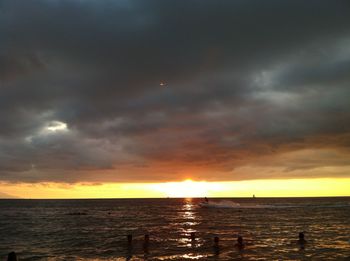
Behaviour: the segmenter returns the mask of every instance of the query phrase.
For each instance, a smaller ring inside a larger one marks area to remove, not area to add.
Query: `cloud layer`
[[[174,180],[192,175],[200,179],[217,180],[292,177],[296,171],[313,169],[312,176],[323,168],[330,168],[334,171],[319,171],[319,176],[346,176],[348,172],[342,170],[350,165],[350,5],[348,1],[187,1],[77,1],[53,0],[31,1],[1,0],[0,8],[0,180],[20,182],[55,181],[67,182],[142,181]],[[242,175],[236,174],[236,170],[245,167],[266,169]],[[265,171],[273,167],[280,171]]]

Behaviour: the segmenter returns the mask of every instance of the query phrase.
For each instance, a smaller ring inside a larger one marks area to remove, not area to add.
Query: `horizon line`
[[[131,198],[123,197],[118,198],[116,197],[112,198],[104,197],[106,198],[100,197],[102,198],[0,198],[0,200],[114,200],[119,199],[117,200],[142,199],[202,199],[206,197],[129,197]],[[350,198],[350,195],[346,196],[277,196],[261,197],[257,196],[253,197],[208,197],[207,195],[207,198],[214,199],[259,199],[286,198]]]

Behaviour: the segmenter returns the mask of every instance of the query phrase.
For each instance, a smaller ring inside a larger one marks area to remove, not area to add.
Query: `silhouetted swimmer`
[[[305,240],[305,237],[304,232],[299,232],[299,236],[298,236],[299,238],[297,242],[303,249],[304,245],[308,242]]]
[[[192,241],[194,241],[196,237],[195,232],[191,232],[190,237]]]
[[[208,203],[209,203],[209,201],[207,197],[205,197],[205,202]]]
[[[245,246],[243,239],[243,238],[242,236],[238,236],[237,240],[237,244],[236,242],[235,247],[239,249],[240,250],[242,250]]]
[[[17,261],[17,259],[18,261],[17,256],[15,252],[10,252],[8,255],[7,261]]]

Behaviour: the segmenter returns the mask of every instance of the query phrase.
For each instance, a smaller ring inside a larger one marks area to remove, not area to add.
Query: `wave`
[[[311,208],[333,208],[350,207],[350,204],[344,204],[324,205],[320,205],[316,204],[312,205],[303,205],[299,204],[291,205],[292,204],[284,205],[278,205],[256,204],[240,204],[236,202],[230,201],[218,201],[216,202],[205,202],[199,203],[199,206],[203,208],[223,208],[240,209],[244,209],[242,208],[249,209],[269,209],[290,208],[302,208],[306,207]]]

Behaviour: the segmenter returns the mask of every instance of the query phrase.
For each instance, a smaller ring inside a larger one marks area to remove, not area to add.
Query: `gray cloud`
[[[348,1],[236,1],[38,1],[1,0],[0,5],[0,175],[0,180],[33,182],[38,181],[127,181],[176,179],[185,169],[195,169],[209,180],[236,179],[230,172],[236,168],[258,162],[262,156],[268,156],[270,163],[285,153],[301,151],[306,149],[319,150],[320,155],[310,167],[324,166],[323,150],[331,148],[341,152],[343,161],[329,161],[328,166],[342,166],[349,158],[350,107],[349,98],[350,30],[349,5]],[[292,160],[285,164],[285,170],[304,168],[301,160]],[[66,125],[66,129],[50,130],[50,126],[56,122]],[[253,173],[244,178],[265,178],[265,174]],[[166,87],[158,84],[162,81],[167,82]]]

